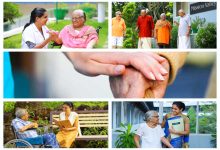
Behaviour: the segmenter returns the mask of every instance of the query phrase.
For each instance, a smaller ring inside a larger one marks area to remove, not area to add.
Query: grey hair
[[[121,11],[117,11],[116,10],[115,15],[119,15],[117,14],[121,13]]]
[[[22,108],[18,108],[15,113],[15,116],[18,118],[22,118],[27,112],[27,110]]]
[[[160,17],[165,16],[166,18],[166,14],[164,13],[163,12],[160,16]]]
[[[158,112],[153,110],[150,110],[145,113],[144,121],[149,121],[154,115],[156,112],[158,115]]]

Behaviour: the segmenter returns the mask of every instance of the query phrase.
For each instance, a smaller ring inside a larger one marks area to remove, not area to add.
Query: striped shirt
[[[19,118],[14,118],[16,119],[13,119],[11,124],[14,128],[17,136],[19,139],[30,138],[37,137],[38,135],[36,130],[27,130],[23,132],[19,132],[23,127],[28,125],[32,123],[33,122],[27,121],[25,121]]]

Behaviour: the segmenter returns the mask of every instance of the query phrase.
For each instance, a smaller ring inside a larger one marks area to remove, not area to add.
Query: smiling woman
[[[84,11],[79,9],[78,10],[74,10],[71,17],[72,17],[72,24],[70,25],[65,26],[61,31],[59,35],[59,39],[57,43],[59,44],[63,44],[62,47],[63,48],[93,48],[96,43],[98,39],[98,35],[95,29],[91,26],[87,26],[85,25],[86,19],[86,15]]]
[[[46,24],[48,20],[48,15],[46,9],[42,8],[34,8],[31,13],[30,20],[30,22],[25,25],[23,30],[22,37],[22,48],[30,48],[28,49],[37,48],[47,48],[50,41],[55,41],[57,38],[58,34],[54,31],[49,31],[49,30],[46,26]]]

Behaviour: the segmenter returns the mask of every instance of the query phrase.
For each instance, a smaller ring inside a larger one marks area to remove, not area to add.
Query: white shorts
[[[190,37],[186,36],[179,36],[178,39],[178,49],[190,49],[191,48]]]
[[[117,37],[113,36],[112,39],[112,46],[118,46],[123,47],[123,37]]]
[[[138,49],[151,49],[151,37],[141,37],[140,39],[139,37],[138,44]]]

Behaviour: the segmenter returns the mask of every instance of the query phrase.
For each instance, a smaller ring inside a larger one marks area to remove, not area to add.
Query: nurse
[[[34,10],[32,10],[30,18],[30,22],[25,25],[23,30],[22,37],[22,47],[23,49],[42,48],[48,48],[48,43],[52,41],[56,41],[57,37],[58,37],[58,33],[52,30],[49,30],[46,26],[46,24],[48,20],[48,14],[45,8],[34,8]]]

